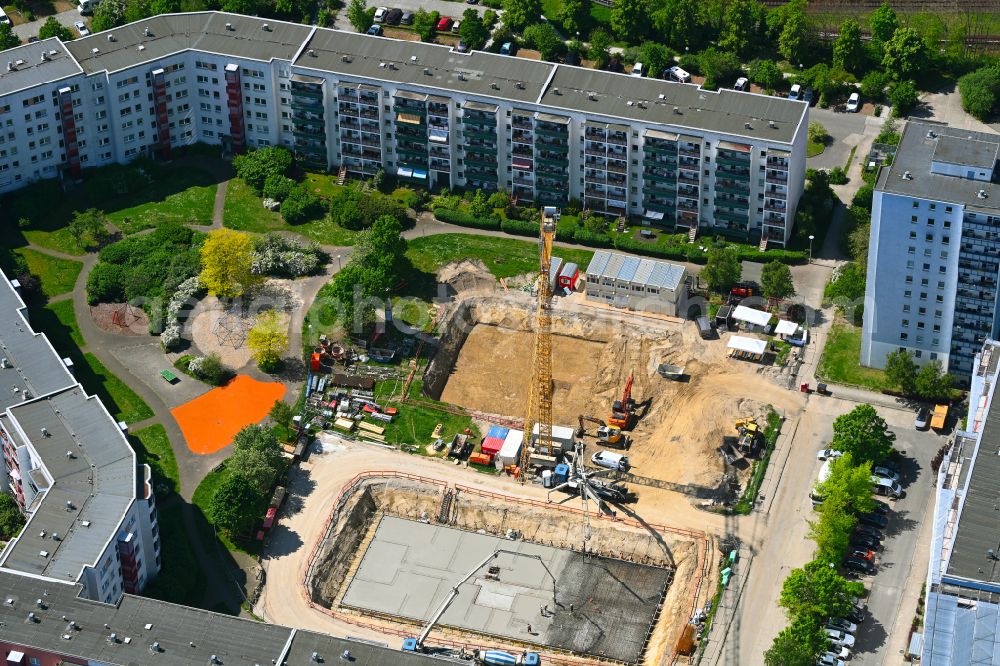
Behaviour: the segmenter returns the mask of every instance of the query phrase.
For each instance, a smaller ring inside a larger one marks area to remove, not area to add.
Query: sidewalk
[[[730,651],[737,650],[738,641],[727,641],[746,584],[749,578],[754,556],[747,547],[743,546],[739,548],[737,561],[732,567],[733,573],[720,598],[718,607],[708,634],[703,640],[706,646],[698,663],[714,666],[720,665],[733,666],[739,663],[739,655],[732,655],[736,661],[728,660],[725,651],[726,644],[730,644]]]

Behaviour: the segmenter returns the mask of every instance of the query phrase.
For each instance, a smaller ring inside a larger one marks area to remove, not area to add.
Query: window
[[[909,321],[908,319],[904,319],[901,321],[901,325],[904,327],[908,327],[909,325]]]
[[[909,238],[912,239],[916,239],[917,237],[917,235],[915,231],[910,231],[909,234]]]
[[[130,85],[134,85],[138,83],[138,76],[133,76],[126,79],[121,80],[117,82],[116,87],[119,89]]]
[[[911,290],[908,290],[904,291],[904,297],[907,298],[911,298],[912,296],[912,292]]]
[[[910,311],[910,304],[903,304],[902,309],[903,313],[909,313]]]
[[[902,340],[904,341],[908,339],[908,333],[904,332],[901,332],[900,335],[900,340]]]
[[[945,210],[947,213],[951,213],[953,209],[953,207],[951,206],[947,206],[946,205]]]
[[[941,329],[941,325],[939,324],[934,324],[933,326],[933,330],[935,333],[939,333]]]
[[[927,293],[925,292],[921,292],[920,295],[920,300],[926,300],[927,298]]]
[[[921,281],[921,286],[925,287],[929,286],[929,282],[928,278],[922,278]]]
[[[943,266],[939,266],[939,273],[941,274],[945,274],[946,272],[946,267],[942,265]],[[939,283],[939,288],[943,288],[943,283]]]
[[[916,248],[912,246],[911,246],[909,247],[908,248],[908,254],[915,254],[915,250]]]
[[[925,240],[928,242],[933,242],[934,238],[933,233],[929,233],[925,235]]]
[[[908,260],[906,266],[907,269],[913,269],[914,267],[914,261],[912,260]]]
[[[930,203],[929,205],[929,209],[932,210],[936,210],[936,204],[934,203]]]
[[[943,295],[939,294],[937,294],[935,299],[937,303],[943,303],[944,301]]]
[[[918,310],[918,314],[922,316],[926,314],[926,307],[921,306]]]
[[[922,268],[923,271],[929,271],[930,269],[930,264],[928,263],[923,263]]]
[[[948,251],[941,251],[940,254],[940,259],[945,260],[949,259],[948,258]]]
[[[913,280],[913,278],[911,275],[907,275],[905,278],[905,283],[910,284],[912,284]]]
[[[934,226],[935,224],[935,219],[933,218],[928,218],[927,223],[928,226]]]
[[[950,237],[948,236],[943,236],[941,240],[942,244],[946,245],[950,244]]]
[[[912,204],[912,208],[917,209],[919,208],[919,202],[917,201],[913,201]]]
[[[919,220],[918,219],[916,215],[912,215],[914,216],[911,216],[911,223],[915,223]]]
[[[925,323],[921,321],[918,321],[917,323],[917,327],[919,330],[923,330],[925,327]]]
[[[922,350],[915,350],[914,353],[915,358],[921,358],[922,354]],[[918,342],[922,341],[922,337],[918,336],[917,340]]]

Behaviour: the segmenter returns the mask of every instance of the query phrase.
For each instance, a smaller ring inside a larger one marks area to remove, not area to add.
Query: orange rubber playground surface
[[[260,382],[246,375],[237,375],[230,383],[223,387],[213,389],[207,393],[172,410],[191,451],[198,454],[212,454],[228,446],[238,431],[245,426],[257,423],[264,419],[276,400],[282,399],[286,390],[284,384],[277,382]]]

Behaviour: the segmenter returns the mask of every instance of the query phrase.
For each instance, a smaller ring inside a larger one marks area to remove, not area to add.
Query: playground
[[[281,382],[262,382],[245,375],[238,375],[225,386],[214,389],[197,398],[171,410],[180,427],[189,448],[194,453],[204,455],[212,454],[228,446],[237,432],[245,426],[257,423],[264,419],[276,400],[282,399],[287,388]]]

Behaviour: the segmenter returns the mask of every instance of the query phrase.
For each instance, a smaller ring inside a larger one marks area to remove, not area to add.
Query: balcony
[[[533,129],[533,124],[531,120],[526,118],[521,117],[517,117],[512,120],[512,127],[530,131]]]
[[[676,199],[676,191],[672,186],[655,183],[647,183],[644,188],[644,192],[648,194],[653,193],[666,196],[672,201]]]
[[[540,163],[549,165],[562,167],[564,168],[568,166],[568,155],[555,155],[548,153],[538,153],[536,160]]]
[[[701,158],[701,152],[700,148],[682,147],[678,149],[678,153],[683,156],[695,158]]]
[[[674,206],[668,202],[657,200],[653,198],[645,198],[643,201],[643,205],[646,209],[663,213],[666,216],[672,216],[677,212]]]
[[[747,199],[725,198],[716,198],[715,203],[716,207],[722,206],[723,207],[735,208],[745,210],[749,210],[749,202]]]
[[[427,152],[426,148],[421,148],[411,145],[398,145],[396,149],[397,153],[401,155],[425,158],[427,157]]]
[[[428,106],[428,111],[430,115],[440,117],[447,118],[449,115],[449,109],[447,104],[435,103],[430,103]]]
[[[724,157],[720,155],[716,159],[716,163],[722,165],[746,168],[750,166],[749,154],[745,158],[729,157]]]
[[[786,173],[776,172],[767,172],[765,179],[766,183],[772,184],[787,185],[788,178]]]
[[[720,210],[715,210],[715,219],[731,223],[741,224],[745,225],[748,224],[748,216],[746,212],[742,213]]]
[[[536,147],[542,148],[556,152],[568,153],[569,149],[569,146],[567,142],[562,142],[539,139],[536,143]]]
[[[697,160],[693,160],[689,158],[681,158],[678,163],[680,168],[682,168],[696,171],[700,169],[700,162]]]
[[[643,148],[644,152],[649,153],[674,157],[677,155],[678,151],[676,145],[670,144],[662,144],[653,142],[648,140],[644,143]]]
[[[676,206],[677,210],[697,212],[698,211],[698,207],[697,203],[693,203],[689,201],[679,201]]]
[[[534,151],[530,147],[522,146],[515,146],[511,151],[513,156],[529,158],[529,159],[534,157]]]
[[[695,185],[700,185],[700,181],[697,177],[693,177],[682,173],[678,176],[677,181],[680,183]]]
[[[767,167],[787,171],[789,167],[789,163],[787,159],[781,158],[768,157],[766,161]]]
[[[764,209],[767,211],[775,212],[784,214],[787,210],[785,205],[776,203],[769,201],[765,201]]]
[[[488,167],[495,171],[497,167],[497,161],[495,157],[491,159],[485,156],[474,154],[467,154],[464,161],[468,165],[473,165],[477,166]]]
[[[470,138],[485,139],[491,139],[495,141],[497,138],[497,133],[495,128],[489,129],[481,129],[478,127],[463,126],[463,131],[465,136]]]
[[[668,172],[664,171],[659,171],[648,169],[644,171],[643,176],[646,180],[674,184],[676,184],[677,177],[676,172],[672,171]]]
[[[512,141],[516,143],[528,144],[532,144],[534,140],[533,139],[532,134],[520,131],[516,131],[512,133]]]
[[[315,100],[296,97],[292,97],[290,104],[293,110],[319,111],[322,112],[324,108],[322,100]]]
[[[716,174],[717,178],[750,183],[750,174],[749,170],[721,169],[717,169]]]
[[[544,123],[538,123],[535,127],[535,132],[540,135],[552,138],[564,140],[568,139],[568,127],[564,125],[552,125]]]
[[[360,112],[358,108],[351,106],[347,106],[342,104],[338,106],[338,112],[341,116],[352,117],[360,117]]]

